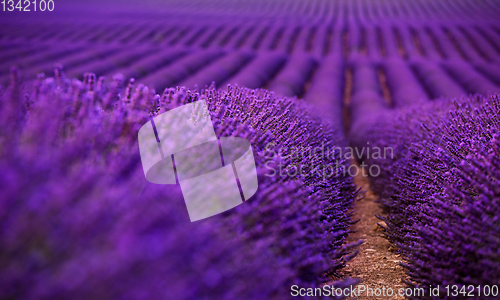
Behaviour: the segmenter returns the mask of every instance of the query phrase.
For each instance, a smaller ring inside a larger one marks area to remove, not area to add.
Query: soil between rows
[[[354,242],[360,239],[365,241],[359,248],[359,254],[350,261],[339,273],[344,277],[360,278],[361,282],[357,285],[364,285],[372,289],[385,287],[386,290],[390,288],[394,291],[394,296],[367,296],[366,292],[358,297],[351,297],[351,299],[404,299],[406,298],[398,295],[398,290],[406,287],[403,281],[408,277],[399,263],[403,257],[395,253],[392,244],[383,236],[382,229],[377,223],[384,223],[375,215],[384,215],[383,209],[375,201],[379,197],[371,190],[369,179],[360,174],[354,178],[358,188],[362,186],[362,194],[354,204],[353,212],[354,210],[353,220],[360,220],[351,226],[351,230],[356,231],[348,236],[347,243]]]

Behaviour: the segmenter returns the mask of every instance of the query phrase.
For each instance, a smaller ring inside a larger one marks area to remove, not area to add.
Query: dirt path
[[[360,247],[360,252],[353,260],[348,263],[341,273],[346,277],[350,277],[359,278],[361,281],[359,285],[364,285],[374,290],[378,288],[382,290],[384,286],[387,291],[390,287],[394,293],[393,296],[374,296],[367,296],[366,291],[358,297],[352,297],[358,299],[404,299],[404,297],[398,296],[398,290],[405,287],[401,279],[406,277],[404,270],[398,263],[401,259],[400,256],[391,251],[392,246],[388,240],[383,237],[382,230],[376,223],[384,223],[374,215],[382,215],[382,209],[374,201],[378,197],[370,190],[369,179],[360,175],[355,178],[356,185],[363,188],[364,196],[361,200],[355,201],[353,220],[361,219],[351,227],[356,232],[350,235],[347,242],[352,242],[361,239],[365,241]]]

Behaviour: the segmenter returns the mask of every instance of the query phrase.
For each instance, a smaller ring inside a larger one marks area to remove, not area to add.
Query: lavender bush
[[[24,86],[13,68],[11,85],[1,91],[0,162],[2,173],[0,184],[0,239],[2,243],[0,259],[0,299],[145,299],[289,299],[290,286],[316,287],[329,280],[354,254],[355,244],[344,245],[350,221],[349,209],[356,192],[350,178],[344,177],[323,179],[312,173],[298,178],[271,177],[263,166],[264,155],[257,155],[259,190],[253,198],[228,212],[191,224],[179,188],[152,184],[144,180],[137,144],[137,131],[151,116],[187,102],[206,99],[218,136],[240,136],[251,140],[255,152],[261,154],[270,141],[278,146],[315,146],[325,141],[331,146],[342,143],[341,135],[319,119],[309,114],[304,104],[285,99],[277,99],[266,90],[253,90],[230,87],[227,92],[210,88],[197,92],[183,88],[167,89],[161,96],[142,84],[136,85],[132,79],[125,88],[122,76],[116,75],[110,85],[88,72],[82,81],[68,80],[59,68],[54,78],[39,77],[34,83]],[[348,279],[334,284],[340,287],[356,283]],[[289,159],[304,164],[302,157]]]
[[[500,285],[500,237],[498,232],[500,209],[499,200],[500,172],[498,159],[500,152],[500,100],[496,95],[485,98],[480,96],[455,100],[445,99],[418,107],[409,107],[395,114],[383,113],[376,122],[377,129],[368,129],[361,135],[375,147],[394,147],[395,159],[384,159],[367,158],[368,163],[381,165],[383,171],[380,177],[373,178],[374,187],[381,196],[381,201],[389,210],[388,217],[382,218],[387,224],[386,235],[406,258],[406,266],[410,279],[409,285],[424,288],[429,299],[446,298],[446,285],[456,285],[469,291],[471,286]],[[429,285],[441,287],[440,297],[429,297]],[[452,299],[466,299],[466,295],[460,294]],[[479,296],[477,291],[470,295]]]

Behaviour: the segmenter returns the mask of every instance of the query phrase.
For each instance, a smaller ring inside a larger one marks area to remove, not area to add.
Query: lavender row
[[[61,64],[68,68],[73,68],[80,67],[83,65],[87,66],[93,60],[97,60],[101,61],[108,58],[118,55],[119,50],[115,47],[105,47],[94,47],[88,50],[73,52],[58,56],[57,60],[57,64]],[[50,59],[27,64],[22,70],[24,75],[28,78],[35,78],[37,73],[50,73],[54,68],[55,63]],[[3,79],[5,80],[6,75]]]
[[[120,75],[108,86],[92,74],[86,74],[83,82],[67,79],[59,68],[54,78],[39,78],[26,98],[17,71],[13,69],[11,86],[1,92],[1,134],[8,139],[0,152],[3,175],[1,182],[0,236],[3,242],[1,251],[0,298],[60,298],[83,299],[112,298],[142,299],[146,298],[175,299],[288,299],[291,284],[316,288],[333,277],[354,254],[356,244],[344,245],[350,222],[349,210],[356,193],[351,179],[346,176],[325,179],[312,172],[300,178],[268,176],[269,170],[263,167],[271,142],[276,147],[307,147],[343,145],[342,135],[310,113],[303,103],[277,98],[265,90],[250,90],[231,87],[227,92],[210,88],[200,92],[183,88],[167,89],[160,95],[132,80],[126,88]],[[217,136],[242,136],[252,142],[258,168],[259,190],[253,198],[225,213],[194,223],[189,222],[179,187],[150,184],[144,178],[137,146],[137,131],[151,116],[199,99],[207,100]],[[338,162],[346,166],[348,162],[341,157],[284,157],[282,163],[320,164]],[[348,287],[356,281],[348,279],[335,282],[335,287]]]
[[[300,96],[303,93],[305,84],[308,79],[311,75],[317,64],[317,62],[310,55],[294,55],[289,58],[287,63],[277,75],[270,83],[268,88],[280,96],[292,97],[296,95]]]
[[[340,58],[333,56],[327,56],[321,65],[319,66],[314,79],[309,90],[303,98],[317,108],[320,113],[321,113],[334,124],[334,127],[340,131],[343,126],[344,119],[343,114],[343,93],[345,81],[344,77],[345,65]]]
[[[382,56],[382,55],[377,37],[377,32],[375,27],[373,26],[369,26],[368,24],[364,26],[365,30],[366,42],[366,47],[367,55],[375,60],[379,60]]]
[[[46,47],[35,46],[31,45],[25,45],[13,44],[7,43],[9,44],[2,45],[2,51],[0,54],[0,61],[5,62],[21,57],[26,57],[29,55],[31,55],[41,51],[41,50],[45,50]]]
[[[210,47],[222,47],[226,45],[233,36],[233,34],[239,31],[240,27],[242,27],[242,23],[237,23],[235,24],[225,24],[224,26],[220,26],[217,30],[213,35],[208,37],[201,43],[201,47],[205,48]]]
[[[8,72],[10,66],[15,65],[22,67],[30,67],[36,64],[44,63],[48,61],[53,61],[60,58],[61,56],[65,56],[77,53],[83,49],[82,47],[63,47],[55,49],[48,47],[40,51],[34,52],[30,52],[26,53],[20,52],[18,55],[17,53],[15,58],[6,59],[5,61],[0,62],[0,70]]]
[[[492,44],[497,53],[499,53],[500,51],[500,42],[498,38],[499,34],[494,31],[491,27],[487,26],[477,26],[475,29],[491,44]]]
[[[95,72],[97,74],[102,75],[111,73],[120,68],[129,65],[131,61],[137,60],[145,56],[150,55],[158,51],[158,49],[146,47],[142,47],[140,48],[126,49],[117,53],[117,54],[107,58],[89,61],[87,64],[83,65],[73,68],[69,74],[70,76],[75,77],[79,76],[83,73],[91,71]]]
[[[382,65],[387,77],[388,85],[391,91],[393,106],[397,108],[419,103],[423,103],[429,100],[426,92],[411,70],[407,63],[400,59],[386,59]]]
[[[289,53],[296,52],[310,52],[321,55],[328,54],[324,45],[330,43],[329,31],[333,30],[330,24],[321,25],[317,31],[316,26],[299,25],[289,22],[282,22],[275,24],[252,22],[258,25],[242,26],[224,23],[185,23],[155,26],[146,24],[144,29],[127,24],[114,27],[106,23],[75,32],[71,30],[67,32],[59,33],[56,39],[51,32],[47,34],[48,40],[39,36],[35,39],[30,38],[29,41],[55,42],[66,39],[71,42],[120,45],[134,43],[138,45],[148,44],[152,46],[159,44],[171,46],[192,47],[197,49],[211,47],[224,47],[228,49],[243,48],[254,50],[278,50]],[[342,42],[348,53],[362,51],[367,51],[369,56],[376,60],[382,55],[390,57],[402,56],[406,58],[414,58],[418,56],[411,32],[408,32],[406,23],[391,22],[390,24],[368,22],[364,20],[360,23],[350,20],[342,30],[347,36],[347,40]],[[454,26],[442,26],[439,22],[423,28],[417,28],[416,32],[423,51],[427,57],[434,59],[446,58],[451,59],[464,59],[474,62],[497,59],[499,52],[492,47],[490,37],[488,42],[474,30],[459,30]]]
[[[401,38],[402,46],[405,52],[404,56],[409,59],[411,60],[415,59],[420,56],[419,50],[416,48],[418,47],[415,42],[414,39],[412,30],[410,26],[409,26],[401,25],[403,26],[398,26],[393,28],[394,32],[398,32],[399,37]]]
[[[486,95],[500,91],[500,86],[498,86],[493,83],[476,71],[475,71],[473,67],[468,64],[461,62],[449,62],[447,63],[443,63],[444,68],[448,71],[451,76],[465,88],[468,92],[473,93],[480,93]]]
[[[329,36],[331,33],[331,28],[329,24],[326,24],[322,26],[321,25],[317,25],[319,26],[313,30],[315,30],[315,34],[313,39],[312,40],[311,49],[312,47],[312,54],[316,56],[317,57],[322,57],[322,56],[327,54],[326,52],[326,48]]]
[[[372,178],[373,187],[380,194],[381,202],[388,208],[389,216],[382,218],[386,223],[385,234],[405,257],[404,267],[408,270],[409,280],[408,285],[425,289],[425,296],[417,299],[442,299],[446,293],[445,287],[455,285],[460,289],[469,285],[498,285],[500,267],[498,250],[500,243],[498,232],[500,208],[498,201],[500,138],[499,99],[497,95],[486,98],[476,97],[451,100],[446,99],[389,113],[380,113],[377,118],[366,123],[365,131],[357,133],[356,147],[366,147],[367,143],[372,147],[390,148],[394,155],[383,157],[363,157],[368,165],[376,164],[383,170],[380,176]],[[429,285],[442,287],[439,296],[430,296]],[[484,294],[474,296],[478,299],[486,299]],[[467,298],[458,294],[457,299]]]
[[[475,67],[477,71],[482,74],[486,78],[491,81],[498,86],[500,86],[500,66],[494,65],[488,63],[485,63],[481,64],[477,64]]]
[[[278,44],[282,39],[283,32],[287,26],[284,24],[274,24],[259,28],[262,31],[255,31],[255,36],[254,34],[255,39],[263,39],[257,43],[261,44],[260,45],[260,49],[267,50],[273,50],[277,48]],[[258,41],[255,41],[254,43],[254,44]]]
[[[459,97],[463,96],[467,94],[466,90],[448,75],[444,69],[438,64],[422,60],[416,60],[412,65],[414,71],[416,75],[419,79],[425,86],[429,92],[433,99],[445,96],[452,97]]]
[[[475,45],[475,50],[479,51],[481,56],[484,60],[491,61],[496,63],[500,63],[500,53],[488,39],[483,36],[476,30],[464,27],[460,27],[464,35],[466,35],[470,42],[469,44]]]
[[[213,74],[218,73],[218,62],[213,62],[219,55],[217,50],[192,51],[187,57],[182,58],[189,49],[173,48],[161,51],[150,48],[143,48],[119,51],[116,47],[109,47],[94,47],[84,52],[71,48],[53,53],[50,49],[30,57],[27,61],[29,67],[25,69],[28,78],[33,78],[38,72],[47,72],[57,62],[74,69],[71,76],[92,70],[101,75],[107,75],[118,72],[124,74],[126,78],[138,78],[149,84],[165,87],[177,84],[181,81],[191,80],[195,84],[196,77],[204,78],[200,85],[208,85],[213,81],[224,85],[230,82],[228,78],[238,72],[232,83],[255,88],[264,86],[270,79],[284,82],[279,84],[269,83],[276,86],[278,92],[288,96],[301,96],[306,81],[314,68],[314,63],[305,55],[295,55],[288,59],[294,63],[286,65],[291,71],[279,71],[286,54],[258,54],[260,58],[248,65],[249,69],[241,70],[237,66],[241,60],[240,67],[245,67],[247,62],[242,58],[229,67],[231,74],[209,78]],[[485,64],[477,64],[487,76],[482,76],[474,71],[473,67],[461,62],[448,62],[443,64],[450,75],[444,75],[441,69],[421,59],[414,59],[412,64],[418,79],[411,73],[407,63],[397,59],[387,58],[381,61],[388,78],[388,84],[396,106],[398,101],[409,102],[427,98],[423,89],[428,89],[430,97],[435,98],[451,95],[464,95],[463,90],[469,93],[480,93],[495,92],[499,90],[499,86],[490,82],[500,75],[496,67]],[[331,45],[334,56],[339,54],[341,34],[334,30]],[[0,81],[6,83],[8,75],[0,76]],[[353,62],[364,55],[359,53],[357,59],[353,52]],[[411,91],[406,91],[408,83],[412,83]],[[467,78],[453,74],[467,73]],[[290,78],[272,78],[276,74],[282,77],[290,76]],[[205,72],[204,66],[213,63],[209,69]],[[313,84],[319,77],[314,77],[309,84]],[[182,72],[174,71],[177,67],[182,68]],[[54,61],[57,53],[61,57]],[[224,61],[220,68],[225,70]],[[306,58],[296,60],[296,56]],[[273,56],[278,58],[274,62]],[[255,63],[257,67],[250,67]],[[195,78],[190,80],[196,72]]]
[[[383,48],[384,46],[386,56],[391,57],[399,57],[400,55],[397,42],[392,29],[390,26],[385,25],[381,25],[380,28],[381,34],[381,38],[383,42]]]
[[[414,29],[415,37],[421,45],[422,51],[427,59],[434,60],[432,61],[443,59],[444,55],[441,48],[437,42],[435,37],[427,27],[423,28],[424,27],[418,27]]]
[[[159,69],[163,68],[175,62],[186,55],[189,55],[185,49],[171,48],[166,48],[168,49],[158,51],[150,54],[141,56],[120,68],[113,70],[113,73],[119,73],[123,74],[127,78],[134,78],[136,79],[145,77],[155,72]]]
[[[207,50],[192,53],[177,60],[173,63],[152,73],[141,79],[143,83],[154,86],[155,88],[160,89],[172,86],[194,74],[207,65],[211,64],[223,55],[222,50]]]
[[[224,49],[238,49],[244,45],[248,50],[253,49],[256,44],[261,40],[259,33],[260,33],[259,27],[260,22],[252,21],[254,22],[248,22],[251,24],[245,24],[241,26],[237,31],[231,32],[231,36],[226,39],[223,44]]]
[[[236,84],[243,87],[254,88],[263,87],[273,75],[277,73],[280,68],[286,63],[286,55],[278,52],[261,53],[251,62],[243,68],[239,70],[237,74],[221,84],[221,86],[225,86],[228,84]]]
[[[201,88],[209,86],[214,82],[217,84],[223,82],[228,79],[246,65],[254,58],[254,54],[247,52],[234,52],[227,55],[213,64],[205,68],[200,72],[195,75],[190,77],[182,82],[181,85],[190,88],[194,88],[196,85]]]
[[[363,57],[360,57],[351,63],[352,73],[352,94],[349,105],[352,130],[356,131],[358,126],[360,126],[364,120],[371,118],[376,112],[387,108],[387,104],[382,95],[382,90],[375,65],[367,59]]]
[[[483,51],[484,48],[478,48],[477,41],[471,41],[461,32],[457,28],[453,27],[448,27],[447,29],[450,35],[452,35],[459,48],[460,48],[467,60],[473,62],[480,62],[484,61],[484,54],[478,51]],[[472,45],[476,45],[476,49],[472,46]]]
[[[285,27],[282,29],[284,30],[279,33],[280,34],[279,39],[273,50],[277,50],[280,51],[287,53],[291,53],[293,51],[294,43],[301,28],[300,26],[293,24],[287,24],[289,25]]]
[[[457,42],[450,39],[451,33],[448,32],[448,36],[446,33],[444,28],[440,26],[430,26],[429,29],[429,34],[432,34],[437,44],[438,44],[446,59],[455,60],[459,60],[463,59],[462,54],[459,50],[460,48]]]

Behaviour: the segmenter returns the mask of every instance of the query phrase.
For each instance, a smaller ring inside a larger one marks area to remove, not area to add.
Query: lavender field
[[[54,9],[24,11],[7,2],[0,14],[0,287],[0,299],[342,299],[500,299],[500,98],[500,2],[492,0],[271,0],[93,1],[53,0]],[[139,128],[153,117],[197,100],[206,100],[217,137],[241,137],[250,140],[255,157],[259,187],[253,198],[221,214],[191,224],[179,185],[159,185],[145,181],[137,138]],[[330,287],[351,290],[362,284],[393,289],[393,294],[336,295]],[[329,149],[353,149],[351,157],[342,152],[319,156],[305,150],[325,147]],[[360,188],[359,174],[335,171],[361,168],[369,170],[367,187]],[[289,177],[270,172],[269,164],[284,166]],[[391,156],[373,156],[374,149],[391,149]],[[310,171],[289,176],[299,166],[304,166]],[[374,228],[366,219],[378,217]],[[313,170],[332,170],[329,176]]]

